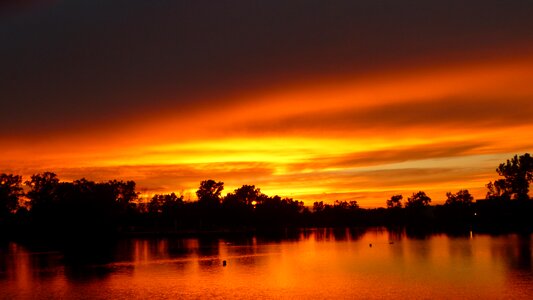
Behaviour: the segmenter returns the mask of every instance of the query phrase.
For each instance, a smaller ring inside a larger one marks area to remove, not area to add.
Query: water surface
[[[352,229],[318,229],[300,231],[280,237],[259,237],[128,239],[109,244],[91,243],[82,246],[57,250],[37,245],[25,245],[12,242],[0,244],[0,297],[7,299],[21,298],[25,299],[50,298],[73,299],[190,298],[330,298],[335,299],[352,298],[531,298],[533,291],[532,236],[515,234],[495,236],[471,234],[460,236],[439,235],[414,236],[378,229],[363,231]]]

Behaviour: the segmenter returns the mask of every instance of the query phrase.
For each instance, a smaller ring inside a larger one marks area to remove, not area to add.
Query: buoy
[[[223,260],[222,266],[223,264],[224,268],[227,264],[226,260]]]

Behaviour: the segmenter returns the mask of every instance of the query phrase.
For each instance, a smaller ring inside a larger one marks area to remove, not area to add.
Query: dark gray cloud
[[[182,105],[183,110],[214,105],[211,99],[249,89],[266,88],[288,81],[304,81],[310,78],[343,74],[363,74],[367,71],[404,65],[496,55],[509,55],[515,52],[530,51],[533,43],[533,3],[528,1],[392,1],[309,1],[218,1],[70,0],[66,1],[32,1],[23,10],[11,5],[1,5],[0,34],[0,89],[1,93],[0,134],[11,132],[40,133],[69,126],[89,127],[96,123],[111,123],[118,118],[134,119],[142,112],[155,114],[170,103]]]
[[[430,127],[444,129],[471,128],[499,128],[507,126],[530,125],[533,112],[533,102],[531,97],[521,97],[517,98],[492,98],[476,99],[454,98],[396,103],[367,108],[346,110],[331,112],[308,113],[275,120],[253,122],[246,124],[239,124],[230,131],[244,131],[249,134],[254,133],[316,133],[335,132],[372,134],[373,132],[383,134],[390,132],[399,132],[405,129]]]

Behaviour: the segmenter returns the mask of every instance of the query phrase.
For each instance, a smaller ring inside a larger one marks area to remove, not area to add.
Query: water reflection
[[[89,242],[74,246],[54,248],[37,245],[25,245],[13,242],[0,244],[0,289],[4,298],[144,298],[203,297],[207,295],[225,298],[403,298],[525,298],[533,293],[532,235],[504,235],[500,236],[478,235],[421,235],[399,229],[376,228],[367,230],[352,228],[322,228],[285,232],[277,237],[273,235],[187,238],[129,239],[110,242]]]
[[[319,229],[308,230],[304,236],[306,240],[313,239],[317,242],[326,242],[339,241],[337,242],[346,241],[355,241],[361,238],[365,234],[366,230],[365,228],[317,228]],[[302,238],[299,240],[303,240]]]
[[[516,260],[510,262],[510,264],[514,269],[531,273],[532,269],[532,252],[531,239],[531,235],[520,235],[518,238],[518,247],[517,251]]]

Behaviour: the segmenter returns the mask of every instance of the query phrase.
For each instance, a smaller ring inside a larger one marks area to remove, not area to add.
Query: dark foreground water
[[[87,245],[53,251],[48,247],[23,245],[11,242],[0,244],[0,298],[11,299],[75,299],[192,298],[210,299],[221,298],[289,298],[296,299],[307,298],[358,299],[379,298],[438,298],[455,299],[460,298],[485,299],[490,298],[533,299],[532,235],[503,235],[497,236],[469,234],[457,237],[442,234],[412,237],[403,233],[376,229],[366,231],[318,229],[301,231],[284,238],[241,237],[237,238],[192,238],[128,239],[109,244],[89,243]]]

